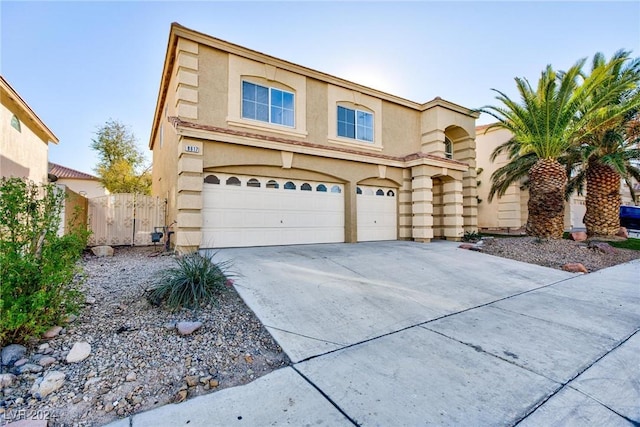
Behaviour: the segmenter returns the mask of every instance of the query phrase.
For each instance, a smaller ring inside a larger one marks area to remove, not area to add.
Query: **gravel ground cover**
[[[72,318],[49,338],[31,343],[17,362],[5,363],[0,374],[0,424],[26,418],[49,420],[49,426],[97,426],[162,405],[245,383],[290,363],[287,357],[256,317],[232,288],[222,294],[218,305],[195,312],[189,311],[172,312],[152,305],[146,299],[145,292],[155,281],[159,272],[175,263],[172,255],[158,255],[155,248],[117,248],[113,257],[100,258],[86,254],[83,260],[87,301],[84,309],[76,319]],[[582,263],[589,272],[640,258],[640,251],[617,249],[604,252],[585,243],[568,240],[541,241],[530,237],[507,237],[484,240],[479,247],[483,253],[559,269],[566,263]],[[53,373],[58,373],[56,389],[40,399],[32,390],[33,384]],[[89,356],[77,362],[67,362],[75,343],[89,343]],[[180,336],[176,326],[179,322],[202,322],[202,326],[193,333]]]
[[[116,248],[114,256],[100,258],[86,254],[83,260],[87,304],[78,317],[65,325],[56,337],[32,343],[15,367],[3,366],[2,389],[0,408],[0,425],[21,418],[49,418],[49,426],[84,426],[103,425],[128,415],[209,392],[246,383],[288,364],[288,358],[252,312],[232,288],[222,294],[218,305],[195,312],[189,311],[172,312],[149,304],[144,293],[153,284],[158,272],[171,266],[174,261],[173,256],[156,256],[155,248]],[[62,372],[64,376],[63,386],[39,400],[30,391],[34,383],[50,372]],[[77,342],[87,342],[91,348],[90,356],[78,362],[67,363],[67,355]],[[188,335],[179,335],[175,324],[183,321],[203,323],[199,329]]]
[[[559,269],[564,265],[570,263],[580,263],[584,265],[588,272],[592,272],[636,259],[640,259],[640,251],[625,249],[611,248],[610,253],[606,253],[594,247],[589,247],[589,243],[563,239],[540,240],[533,237],[499,237],[485,240],[481,248],[481,252],[488,254],[539,265]]]

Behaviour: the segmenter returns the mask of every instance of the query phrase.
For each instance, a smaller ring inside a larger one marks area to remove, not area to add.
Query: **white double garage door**
[[[237,247],[345,242],[345,219],[344,186],[336,183],[307,181],[215,173],[205,175],[203,194],[203,222],[201,248]],[[357,232],[359,241],[392,240],[397,239],[397,201],[396,190],[382,187],[359,186],[357,192]]]

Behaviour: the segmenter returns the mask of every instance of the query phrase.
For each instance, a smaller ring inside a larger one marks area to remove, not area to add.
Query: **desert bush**
[[[209,303],[217,304],[219,294],[227,289],[225,284],[227,279],[230,263],[226,261],[218,263],[213,261],[214,254],[202,254],[198,252],[182,255],[175,259],[175,266],[160,273],[158,282],[151,291],[149,298],[152,303],[157,304],[164,302],[172,309],[182,308],[197,309]]]
[[[34,336],[38,336],[51,326],[57,324],[68,314],[76,312],[83,297],[75,279],[80,270],[77,262],[86,244],[88,231],[76,227],[70,235],[57,236],[64,194],[51,184],[39,186],[19,178],[3,178],[0,182],[0,289],[0,346],[10,342],[23,342]]]

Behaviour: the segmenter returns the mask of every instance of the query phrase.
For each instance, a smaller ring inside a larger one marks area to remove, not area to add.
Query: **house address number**
[[[185,147],[185,151],[187,152],[194,153],[199,153],[199,147],[197,146],[190,145],[186,145]]]

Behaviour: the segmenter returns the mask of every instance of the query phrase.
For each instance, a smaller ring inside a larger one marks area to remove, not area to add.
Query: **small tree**
[[[72,233],[61,237],[57,235],[64,194],[52,185],[39,186],[18,178],[1,178],[0,184],[0,347],[10,342],[22,342],[33,336],[37,336],[60,321],[64,316],[77,310],[82,295],[76,287],[75,276],[79,271],[76,263],[85,247],[88,232],[80,227],[75,227]]]
[[[145,167],[143,154],[137,149],[135,137],[128,127],[116,120],[109,119],[96,133],[96,138],[92,140],[92,148],[99,153],[99,161],[95,170],[103,186],[112,193],[135,193],[150,194],[151,184],[150,167]]]

